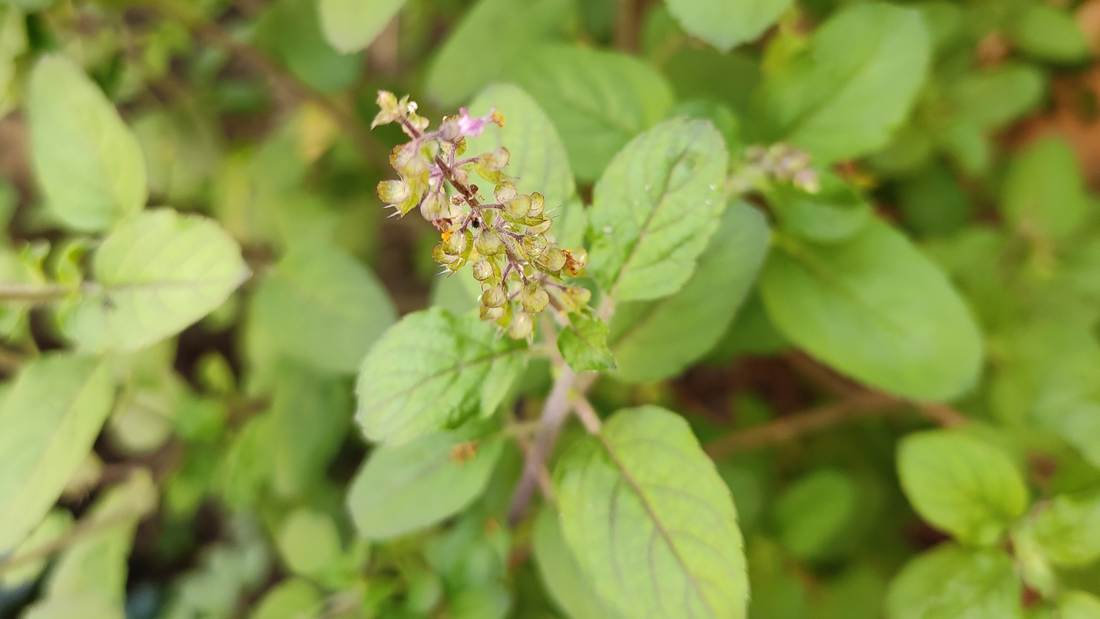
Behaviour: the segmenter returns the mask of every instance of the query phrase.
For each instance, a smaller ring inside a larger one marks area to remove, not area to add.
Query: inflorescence
[[[493,109],[487,116],[473,118],[463,107],[459,114],[443,118],[437,130],[428,132],[429,120],[417,114],[417,104],[386,91],[379,91],[377,102],[380,109],[371,127],[398,122],[411,141],[394,147],[389,159],[401,180],[384,180],[378,184],[378,196],[401,217],[418,206],[422,216],[441,232],[441,242],[433,248],[432,256],[450,275],[470,263],[474,278],[482,285],[480,318],[496,323],[516,339],[530,338],[534,331],[534,317],[551,305],[562,311],[583,311],[592,295],[586,288],[563,284],[562,275],[578,276],[584,267],[585,253],[556,248],[551,230],[552,218],[547,214],[544,196],[537,192],[522,194],[503,172],[511,155],[504,146],[475,156],[466,156],[466,139],[479,137],[489,124],[503,127],[504,116]],[[470,181],[472,172],[495,185],[491,201],[483,198],[478,186]]]

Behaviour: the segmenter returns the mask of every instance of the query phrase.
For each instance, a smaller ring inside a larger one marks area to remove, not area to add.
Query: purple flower
[[[493,109],[488,115],[478,118],[470,118],[467,108],[460,108],[459,116],[457,121],[458,125],[459,135],[463,137],[472,137],[476,138],[482,134],[486,125],[490,124],[494,124],[503,128],[504,116]]]

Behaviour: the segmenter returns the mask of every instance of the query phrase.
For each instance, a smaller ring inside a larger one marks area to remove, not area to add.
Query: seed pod
[[[521,243],[521,247],[526,254],[532,258],[536,258],[542,254],[548,247],[548,243],[544,236],[532,234],[528,234],[522,237]]]
[[[556,248],[549,248],[538,260],[539,265],[543,267],[545,271],[555,273],[560,272],[566,263],[567,257],[563,250]]]
[[[444,250],[443,244],[441,243],[435,246],[432,251],[432,258],[438,263],[444,265],[450,265],[458,261],[459,257],[447,254]]]
[[[472,272],[475,279],[482,282],[489,279],[495,274],[495,270],[492,264],[487,259],[482,259],[472,265]]]
[[[457,114],[454,116],[446,116],[441,122],[439,130],[441,139],[448,142],[452,142],[460,136],[460,131]]]
[[[448,254],[458,256],[464,253],[468,246],[468,240],[466,232],[454,232],[452,233],[445,233],[445,238],[443,244],[443,251]]]
[[[421,203],[420,208],[422,216],[428,221],[433,222],[449,217],[451,210],[442,192],[437,191],[435,192],[430,192],[426,195]]]
[[[534,321],[531,315],[526,313],[520,312],[514,316],[508,329],[509,335],[514,339],[519,340],[528,338],[533,333],[534,327]]]
[[[544,211],[545,205],[545,199],[543,195],[537,192],[533,192],[530,196],[531,206],[527,217],[536,217],[541,216]]]
[[[489,229],[482,229],[475,242],[475,248],[482,256],[492,256],[501,253],[504,249],[504,244],[502,238],[495,230]]]
[[[456,182],[463,185],[468,184],[469,179],[469,175],[465,170],[459,169],[453,169],[453,177]]]
[[[504,316],[504,307],[489,307],[482,305],[480,309],[480,318],[485,321],[489,322],[493,322],[498,320]]]
[[[496,201],[503,204],[505,202],[517,196],[518,192],[513,184],[509,182],[504,182],[497,186],[494,191],[494,197]]]
[[[516,221],[524,219],[530,210],[531,206],[531,201],[529,196],[520,194],[515,197],[508,200],[503,203],[504,211],[507,217],[512,220]]]
[[[508,165],[510,154],[507,148],[502,146],[492,151],[483,154],[478,157],[478,163],[487,170],[492,171],[499,171]]]
[[[502,285],[496,285],[485,288],[480,298],[484,306],[499,308],[504,306],[508,299],[507,293]]]
[[[531,234],[541,235],[548,231],[552,223],[552,219],[538,219],[529,217],[524,221],[528,224],[527,232]]]
[[[549,294],[541,287],[537,281],[533,280],[525,285],[520,295],[521,303],[525,311],[534,314],[540,313],[545,309],[549,302]]]
[[[411,194],[411,190],[408,184],[403,180],[382,180],[377,187],[377,192],[379,199],[388,204],[398,204],[406,200]]]
[[[562,297],[563,302],[573,311],[579,311],[588,305],[591,298],[591,291],[586,288],[578,286],[570,286],[563,292]]]

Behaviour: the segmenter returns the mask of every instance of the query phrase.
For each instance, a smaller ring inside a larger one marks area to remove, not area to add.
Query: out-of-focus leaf
[[[621,616],[601,598],[585,575],[566,543],[561,530],[556,510],[547,506],[540,512],[536,524],[533,546],[534,556],[543,582],[556,603],[564,610],[571,619],[616,619]]]
[[[774,512],[780,538],[785,546],[798,557],[812,559],[822,556],[837,539],[854,517],[858,501],[857,487],[850,477],[836,470],[823,469],[808,474],[797,481],[777,499]]]
[[[271,4],[258,23],[258,44],[284,63],[297,79],[315,89],[325,93],[337,92],[353,84],[361,72],[361,59],[359,54],[343,54],[332,47],[322,30],[322,16],[318,9],[317,0],[279,0]],[[370,4],[378,4],[378,0],[371,0]]]
[[[67,482],[85,459],[110,410],[114,388],[107,365],[98,359],[80,356],[48,353],[24,367],[0,405],[0,452],[0,493],[5,499],[0,505],[0,552],[11,550],[38,524],[61,494]]]
[[[347,505],[359,534],[368,539],[388,539],[430,526],[460,511],[483,492],[503,446],[502,437],[496,436],[481,439],[468,430],[426,434],[402,445],[377,447],[351,484],[348,492]]]
[[[60,316],[64,332],[84,349],[92,351],[133,351],[155,343],[184,329],[221,305],[249,274],[236,242],[214,221],[194,215],[181,215],[168,207],[144,212],[120,222],[94,253],[92,269],[96,282],[85,286],[85,295],[61,308]]]
[[[137,140],[96,84],[73,62],[61,56],[47,56],[38,61],[30,80],[27,105],[31,134],[31,152],[35,170],[51,211],[68,226],[83,231],[103,230],[144,207],[147,196],[145,162]]]
[[[710,122],[672,119],[633,139],[613,160],[595,187],[589,217],[589,238],[592,244],[589,259],[589,271],[615,301],[658,299],[681,290],[694,270],[697,257],[702,253],[718,225],[725,202],[721,189],[727,165],[727,154],[721,137]]]
[[[69,512],[63,509],[54,509],[48,514],[10,555],[12,560],[21,561],[20,557],[37,552],[71,529],[73,525],[73,517]],[[46,557],[26,563],[19,567],[0,574],[0,585],[9,588],[16,588],[32,581],[39,576],[46,566]]]
[[[816,193],[807,193],[791,185],[786,184],[775,187],[769,194],[769,203],[773,206],[776,217],[785,231],[809,240],[828,243],[845,240],[857,233],[871,217],[870,205],[857,191],[834,174],[825,171],[819,175],[821,187]]]
[[[680,23],[686,31],[707,41],[723,52],[727,52],[736,45],[754,40],[776,21],[790,4],[790,0],[740,0],[732,2],[725,0],[669,0],[668,5],[671,13]]]
[[[1093,594],[1077,590],[1073,590],[1062,594],[1058,604],[1059,619],[1100,619],[1100,599]]]
[[[337,557],[341,549],[340,539],[336,524],[329,515],[304,508],[298,508],[288,514],[278,533],[277,544],[284,563],[294,573],[306,576],[317,576],[324,572]]]
[[[956,397],[973,385],[981,367],[983,347],[980,331],[963,302],[943,274],[903,236],[887,224],[873,217],[858,234],[839,244],[810,244],[784,237],[767,259],[760,281],[761,294],[771,320],[788,339],[841,372],[879,388],[908,397],[929,400]]]
[[[25,17],[16,4],[8,4],[0,9],[0,120],[15,106],[16,88],[16,77],[17,71],[16,58],[26,50],[28,44],[25,21]]]
[[[1002,203],[1005,215],[1011,224],[1026,234],[1061,239],[1074,231],[1084,220],[1089,205],[1074,153],[1065,142],[1052,138],[1047,138],[1032,145],[1013,159],[1002,189]]]
[[[357,383],[358,407],[356,419],[369,440],[400,443],[427,432],[456,426],[476,412],[494,409],[507,392],[499,385],[501,369],[516,367],[516,357],[526,357],[524,344],[500,337],[493,327],[473,317],[457,318],[439,307],[408,315],[384,333],[364,360]],[[518,374],[510,370],[504,373],[513,380]]]
[[[1009,22],[1008,35],[1023,52],[1041,59],[1054,62],[1069,63],[1085,60],[1089,54],[1089,47],[1084,33],[1070,12],[1062,8],[1042,3],[1030,3]]]
[[[1049,504],[1044,505],[1029,519],[1028,527],[1047,558],[1053,563],[1060,565],[1075,566],[1087,565],[1100,557],[1100,494],[1094,493],[1090,495],[1062,495],[1054,497]]]
[[[1014,570],[1011,559],[1001,550],[967,550],[954,545],[945,545],[919,556],[908,563],[890,584],[886,602],[886,615],[888,619],[937,619],[943,617],[965,617],[977,619],[1020,619],[1023,615],[1021,605],[1021,584]]]
[[[740,619],[745,617],[748,586],[740,533],[729,491],[682,418],[656,406],[620,410],[603,426],[599,437],[588,437],[576,443],[558,463],[555,474],[562,529],[570,548],[600,595],[626,617],[650,617],[657,613],[670,619],[697,617]]]
[[[47,599],[29,608],[22,619],[71,619],[75,617],[82,619],[125,619],[125,613],[123,607],[119,604],[114,604],[94,593],[82,595]]]
[[[941,430],[912,434],[903,439],[898,449],[898,473],[905,493],[919,514],[934,526],[951,533],[962,541],[984,545],[994,544],[1012,521],[1023,513],[1028,503],[1027,489],[1022,478],[1011,461],[1003,452],[974,438],[955,432]]]
[[[358,369],[369,348],[396,319],[396,312],[385,290],[374,274],[367,268],[329,243],[317,241],[303,241],[293,245],[257,291],[254,299],[256,318],[265,323],[265,328],[279,347],[295,358],[329,372],[351,373]]]
[[[700,256],[695,272],[679,292],[656,301],[626,302],[617,306],[611,320],[609,342],[618,365],[617,376],[629,382],[640,382],[673,376],[713,348],[732,322],[735,314],[748,293],[769,247],[770,231],[762,214],[744,202],[736,201],[729,205],[707,248]]]
[[[323,607],[323,598],[317,588],[306,579],[298,578],[290,578],[273,587],[259,602],[254,611],[249,615],[250,619],[298,619],[302,617],[308,617],[318,609]]]
[[[518,84],[534,98],[555,124],[568,152],[573,171],[581,181],[591,181],[598,178],[615,155],[636,135],[656,124],[665,117],[674,102],[672,89],[663,76],[643,61],[624,54],[578,47],[554,45],[542,47],[522,55],[515,55],[505,71],[505,76]]]
[[[360,51],[371,43],[394,17],[404,4],[406,0],[319,0],[319,7],[322,29],[329,43],[340,52],[346,53]]]

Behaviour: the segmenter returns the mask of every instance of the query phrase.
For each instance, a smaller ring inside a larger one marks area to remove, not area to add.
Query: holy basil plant
[[[1100,619],[1100,212],[1097,140],[1100,2],[751,0],[68,0],[0,0],[0,403],[0,619]]]

